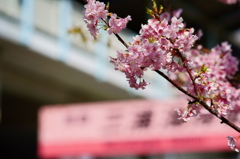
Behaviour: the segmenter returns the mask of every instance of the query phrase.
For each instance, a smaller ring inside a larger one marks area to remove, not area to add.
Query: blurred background
[[[122,73],[114,71],[112,65],[108,63],[108,55],[115,56],[115,50],[125,49],[117,40],[114,36],[109,36],[104,32],[100,32],[100,39],[95,42],[88,32],[82,19],[83,1],[79,0],[0,0],[0,146],[0,158],[38,158],[37,151],[38,113],[39,109],[45,105],[105,101],[112,101],[130,99],[162,99],[176,95],[171,87],[161,78],[155,74],[150,72],[146,76],[147,80],[151,83],[146,90],[140,90],[136,91],[128,87],[128,83]],[[201,1],[197,0],[168,0],[162,1],[158,0],[158,4],[163,4],[175,9],[182,8],[183,12],[182,16],[188,27],[193,27],[197,30],[202,29],[204,35],[200,42],[209,49],[223,41],[228,41],[232,44],[233,54],[240,58],[240,8],[239,4],[231,5],[226,5],[216,0]],[[145,14],[146,7],[151,8],[152,1],[148,0],[108,0],[110,3],[110,11],[117,13],[121,18],[131,14],[133,20],[129,23],[128,28],[120,34],[125,40],[131,42],[132,36],[137,35],[142,24],[147,23],[148,15]],[[236,154],[231,152],[218,152],[209,154],[204,153],[200,154],[186,154],[185,158],[212,156],[209,158],[236,158]],[[159,154],[150,158],[168,158],[170,159],[179,158],[178,155]],[[68,30],[74,27],[81,28],[78,31],[79,35],[68,34]],[[132,156],[124,158],[137,158],[137,154]],[[141,158],[146,158],[151,156],[141,156]]]

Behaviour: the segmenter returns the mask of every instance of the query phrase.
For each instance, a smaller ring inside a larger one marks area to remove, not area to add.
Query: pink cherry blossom
[[[231,136],[228,136],[227,138],[228,142],[228,146],[233,150],[237,152],[239,152],[239,150],[237,148],[237,142],[235,138]]]
[[[119,33],[122,29],[126,28],[126,26],[129,20],[130,22],[131,18],[132,17],[128,16],[125,18],[118,18],[116,14],[112,14],[110,19],[109,22],[109,28],[107,30],[109,34],[115,33],[115,34]]]
[[[179,109],[179,108],[174,109],[180,117],[178,119],[182,121],[183,122],[188,122],[186,121],[190,120],[191,117],[201,116],[200,108],[199,104],[189,104],[187,108],[183,109]]]
[[[175,49],[181,52],[188,51],[190,50],[196,40],[198,39],[196,35],[193,34],[195,30],[191,29],[183,29],[183,20],[180,16],[180,18],[173,17],[169,22],[166,18],[161,21],[154,19],[149,19],[148,24],[142,25],[142,29],[140,31],[140,35],[137,35],[131,45],[126,50],[123,61],[123,51],[118,51],[118,53],[117,58],[111,58],[111,63],[114,63],[115,69],[119,70],[123,66],[127,66],[128,69],[121,69],[121,71],[125,73],[131,87],[138,89],[146,87],[140,87],[142,82],[139,83],[143,77],[146,69],[149,68],[152,70],[158,70],[162,68],[166,69],[169,71],[173,71],[177,70],[182,71],[185,69],[182,65],[175,60],[174,59],[176,55],[173,50]],[[116,14],[112,16],[116,19]],[[144,86],[149,83],[145,82]],[[109,32],[111,28],[111,24],[109,30]]]
[[[209,103],[209,99],[211,101],[209,106],[214,110],[219,117],[228,115],[230,112],[238,107],[239,109],[240,97],[239,90],[231,85],[227,79],[231,79],[238,69],[238,60],[232,56],[231,51],[231,46],[227,42],[223,42],[222,44],[215,47],[211,49],[209,53],[203,53],[202,47],[198,46],[196,49],[192,49],[186,52],[185,53],[186,58],[192,60],[189,63],[189,68],[190,66],[192,76],[195,78],[195,86],[198,90],[198,94],[201,96],[202,100]],[[185,87],[186,87],[188,92],[195,95],[195,90],[190,78],[187,74],[179,71],[178,74],[176,71],[175,74],[174,79],[178,80],[180,76],[185,76],[185,82],[180,84]],[[207,68],[205,71],[201,70],[203,66]]]
[[[88,0],[88,2],[85,6],[84,4],[85,10],[83,10],[83,12],[84,17],[83,18],[85,23],[86,23],[89,30],[92,36],[93,36],[95,40],[98,32],[98,31],[97,27],[99,22],[99,19],[106,19],[108,11],[106,10],[105,9],[105,4],[101,2],[93,0]]]
[[[180,9],[174,10],[172,14],[173,16],[174,17],[179,18],[181,14],[183,11],[181,8]]]
[[[166,19],[164,20],[170,21],[171,17],[170,13],[169,12],[165,12],[160,15],[160,19],[162,20]]]
[[[233,86],[230,82],[237,71],[239,62],[236,57],[232,56],[231,45],[225,41],[209,50],[195,43],[202,35],[201,31],[195,34],[193,28],[186,28],[181,15],[182,9],[172,12],[164,12],[159,15],[153,16],[154,18],[148,20],[147,24],[142,25],[139,35],[133,36],[133,41],[127,45],[125,50],[118,50],[116,57],[110,57],[110,61],[114,66],[115,69],[124,73],[129,83],[130,87],[137,89],[145,89],[149,83],[144,79],[145,71],[150,70],[156,71],[165,70],[170,82],[176,82],[178,88],[180,87],[184,89],[184,93],[191,97],[188,104],[187,108],[181,109],[177,108],[175,109],[181,121],[186,122],[192,117],[202,116],[200,103],[205,101],[206,105],[201,104],[211,110],[215,116],[222,117],[226,116],[232,111],[240,111],[240,84]],[[97,35],[99,19],[103,19],[106,25],[106,29],[109,34],[118,34],[122,29],[126,28],[127,23],[131,20],[130,16],[123,18],[119,18],[116,14],[108,13],[103,3],[93,0],[89,0],[87,5],[85,5],[84,16],[84,20],[87,24],[87,27],[95,39]],[[228,144],[231,149],[238,151],[236,147],[236,138],[228,136]],[[234,3],[234,0],[225,0],[226,3]],[[107,15],[111,15],[108,22]]]

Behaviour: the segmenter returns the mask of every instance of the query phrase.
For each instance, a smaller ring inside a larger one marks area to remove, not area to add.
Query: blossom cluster
[[[129,83],[130,87],[137,89],[144,89],[149,83],[144,80],[144,73],[147,69],[156,70],[164,69],[173,80],[190,93],[201,98],[205,102],[213,109],[219,117],[227,115],[230,110],[239,105],[240,101],[239,99],[240,93],[239,89],[234,87],[229,83],[228,79],[231,79],[238,69],[238,60],[231,55],[231,46],[226,42],[213,48],[207,52],[200,45],[193,47],[196,41],[199,37],[194,34],[194,28],[185,28],[182,17],[180,17],[182,10],[181,9],[171,12],[158,12],[156,15],[157,9],[154,14],[153,18],[149,19],[147,24],[143,25],[138,35],[133,38],[133,42],[123,51],[117,51],[117,57],[110,57],[110,62],[114,64],[115,69],[124,72]],[[88,4],[85,5],[84,16],[84,20],[95,39],[98,30],[97,27],[100,19],[106,20],[109,11],[105,9],[105,4],[94,0],[88,0]],[[132,19],[129,15],[125,18],[118,18],[116,14],[111,13],[106,29],[109,34],[115,33],[116,34],[126,27],[127,22]],[[195,102],[190,102],[188,108],[183,110],[176,110],[183,121],[187,121],[190,117],[194,116],[201,115],[199,103]]]
[[[204,101],[208,104],[208,106],[215,110],[218,116],[226,116],[231,110],[235,109],[240,108],[240,89],[236,88],[230,83],[228,79],[231,79],[233,75],[237,72],[238,68],[238,60],[232,56],[231,51],[231,46],[227,42],[223,42],[222,44],[215,47],[208,51],[203,50],[202,45],[190,50],[185,54],[187,59],[191,59],[191,63],[189,65],[194,81],[194,85],[193,83],[188,75],[179,71],[174,73],[172,76],[176,82],[179,78],[184,76],[184,82],[178,84],[186,88],[189,93],[197,95]],[[188,109],[178,110],[178,113],[183,121],[187,121],[190,117],[194,116],[201,115],[199,103],[190,103]],[[196,87],[197,92],[196,93],[194,87]],[[192,109],[194,108],[194,114]]]
[[[109,34],[115,33],[115,34],[119,33],[122,29],[126,28],[126,24],[129,23],[127,22],[131,20],[131,18],[132,17],[128,16],[125,18],[118,18],[116,14],[112,14],[110,19],[109,22],[109,28],[107,30]]]
[[[179,116],[179,119],[184,122],[188,121],[191,117],[202,115],[201,111],[202,107],[198,99],[206,103],[207,107],[213,111],[215,115],[220,118],[229,114],[229,112],[236,109],[240,110],[240,85],[234,85],[230,82],[234,75],[238,70],[238,66],[239,62],[232,54],[231,46],[226,42],[222,43],[209,50],[200,45],[196,45],[196,42],[202,35],[200,31],[199,34],[194,33],[194,28],[186,28],[182,17],[180,17],[182,11],[181,9],[171,12],[163,12],[155,7],[154,10],[148,10],[152,17],[147,24],[142,25],[139,35],[133,37],[133,41],[126,46],[126,50],[117,50],[117,57],[110,57],[110,62],[114,64],[115,69],[124,73],[129,83],[130,87],[137,89],[144,89],[149,83],[144,78],[145,71],[149,69],[154,71],[165,70],[170,81],[176,84],[187,92],[192,95],[190,99],[187,108],[183,109],[175,109]],[[102,19],[106,26],[105,30],[110,34],[116,34],[126,27],[126,25],[131,19],[130,15],[125,18],[119,18],[116,14],[110,13],[105,8],[105,4],[94,0],[88,0],[88,4],[85,5],[84,16],[84,20],[94,38],[97,36],[99,20]],[[232,137],[228,137],[229,145],[232,149],[237,150],[236,145],[236,141]],[[109,15],[110,19],[106,20]]]
[[[85,10],[83,10],[84,20],[86,24],[87,22],[87,26],[92,36],[96,39],[97,34],[98,30],[97,28],[99,21],[99,19],[106,19],[108,11],[106,10],[105,9],[105,4],[101,2],[93,0],[88,0],[88,3],[84,6],[85,8]]]
[[[140,35],[134,36],[133,41],[126,51],[118,51],[118,54],[116,58],[111,58],[110,62],[114,64],[116,70],[119,70],[125,73],[131,87],[137,89],[142,88],[143,90],[148,83],[143,78],[144,72],[148,68],[152,70],[166,69],[168,71],[182,71],[186,68],[183,68],[181,63],[179,60],[179,53],[183,53],[190,50],[195,42],[198,38],[194,33],[194,28],[186,29],[184,28],[183,19],[180,17],[173,16],[172,18],[168,18],[152,19],[148,20],[148,24],[142,25],[142,29],[140,31]]]
[[[109,31],[107,32],[110,34],[115,33],[115,34],[119,33],[122,29],[126,28],[126,25],[131,19],[130,15],[125,18],[118,18],[116,14],[112,14],[108,12],[104,3],[102,2],[97,1],[93,0],[87,0],[88,3],[84,6],[85,8],[85,10],[83,10],[83,14],[84,16],[83,18],[91,34],[94,38],[95,39],[97,39],[98,27],[101,20],[105,21],[105,22],[107,21],[107,17],[111,15],[110,20],[109,18],[109,23],[104,25],[104,28]]]

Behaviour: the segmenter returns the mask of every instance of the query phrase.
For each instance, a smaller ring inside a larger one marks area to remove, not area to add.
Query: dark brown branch
[[[117,34],[114,33],[114,34],[121,43],[127,48],[129,47],[127,43]]]
[[[189,93],[184,89],[173,81],[166,75],[162,72],[158,70],[155,70],[155,72],[156,72],[164,78],[173,85],[180,91],[187,95],[188,96],[194,99],[196,98],[196,97]]]
[[[118,34],[114,33],[114,34],[121,43],[127,48],[130,47],[128,45]],[[106,27],[110,27],[108,22],[104,19],[101,20],[108,26]]]
[[[198,96],[198,93],[194,78],[193,77],[186,63],[186,60],[178,50],[178,55],[179,53],[181,60],[182,58],[183,64],[184,66],[187,71],[188,74],[192,82],[196,96]]]

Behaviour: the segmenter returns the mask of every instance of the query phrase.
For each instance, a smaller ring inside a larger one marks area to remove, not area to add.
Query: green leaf
[[[154,16],[154,11],[148,8],[146,8],[146,13],[152,16],[153,14]]]
[[[157,7],[156,1],[154,0],[152,0],[153,4],[153,8],[156,14],[158,12]]]
[[[106,6],[106,10],[109,10],[110,4],[110,2],[108,2]]]
[[[206,72],[208,68],[208,66],[207,68],[205,64],[203,64],[201,68],[202,73],[203,72]]]
[[[162,5],[160,5],[159,10],[159,14],[163,12],[163,8],[164,9]]]

